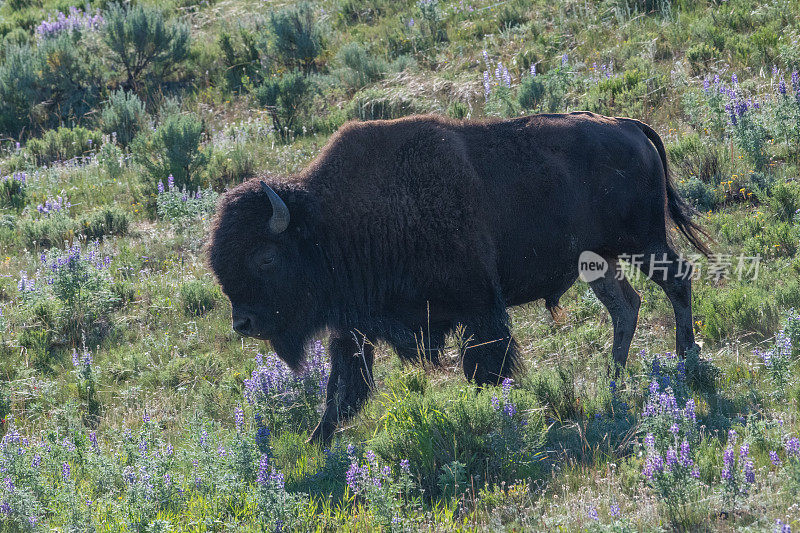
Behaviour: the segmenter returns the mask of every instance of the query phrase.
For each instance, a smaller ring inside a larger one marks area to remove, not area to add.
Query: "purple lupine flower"
[[[696,466],[691,472],[690,475],[695,478],[699,480],[700,476],[699,470]]]
[[[742,459],[746,459],[748,457],[749,453],[749,444],[747,443],[743,443],[740,447],[740,456]]]
[[[748,459],[745,463],[744,467],[745,479],[746,482],[751,484],[755,482],[755,478],[754,465],[753,461]]]
[[[678,424],[674,423],[671,426],[669,431],[676,437],[677,437],[680,431]]]
[[[365,457],[370,464],[375,464],[377,460],[375,453],[371,450],[369,450],[365,453]]]
[[[510,402],[505,405],[503,410],[506,415],[510,418],[511,418],[515,415],[517,411],[516,407],[512,402],[511,404]]]
[[[351,490],[355,492],[358,490],[359,477],[361,473],[361,470],[357,463],[352,463],[346,474],[346,481]]]
[[[800,456],[800,440],[796,437],[791,437],[785,442],[784,446],[787,456],[793,456],[797,457]]]
[[[174,182],[174,178],[172,174],[170,174],[167,179],[168,184],[168,188],[171,190],[174,189],[175,185]]]
[[[694,399],[689,399],[686,403],[684,409],[684,416],[695,424],[696,420],[696,405]]]
[[[791,82],[793,89],[793,90],[797,91],[800,90],[800,75],[797,70],[796,70],[792,72],[791,77]]]
[[[269,465],[269,459],[267,455],[263,454],[260,459],[259,464],[259,468],[257,476],[257,483],[260,485],[266,485],[269,480],[269,471],[268,473]]]
[[[566,66],[568,62],[568,57],[567,53],[564,53],[562,57],[562,66]]]
[[[596,508],[592,506],[592,507],[589,508],[588,515],[590,519],[597,521],[599,521],[599,517]]]
[[[32,468],[38,470],[41,464],[42,459],[40,455],[39,454],[35,454],[33,458],[32,457],[31,466]]]
[[[241,406],[237,406],[234,411],[234,415],[235,425],[237,431],[241,431],[243,427],[244,421],[244,414],[243,410]]]
[[[534,62],[530,67],[530,75],[534,78],[537,74],[536,64]]]
[[[160,179],[157,185],[157,189],[159,194],[163,194],[165,189],[164,190],[164,185],[162,181]]]
[[[734,86],[738,85],[738,78],[736,74],[734,72],[731,77],[731,81]]]
[[[668,448],[666,455],[666,467],[671,470],[674,465],[677,464],[678,460],[677,453],[673,448]]]
[[[500,401],[498,397],[494,395],[491,399],[491,404],[494,410],[496,411],[500,409]]]
[[[776,451],[771,451],[770,450],[769,455],[772,465],[777,467],[781,465],[781,461]]]
[[[611,504],[609,508],[609,512],[610,516],[617,518],[617,517],[621,516],[621,511],[619,505],[615,502]]]
[[[690,450],[691,452],[690,445],[688,440],[684,440],[681,445],[680,450],[680,461],[682,466],[688,467],[693,465],[693,461],[690,456]]]
[[[63,462],[62,467],[62,479],[66,481],[70,478],[71,472],[70,466],[68,462]]]
[[[406,473],[410,473],[410,461],[407,459],[402,459],[400,462],[400,470]]]
[[[653,434],[654,433],[648,433],[645,437],[644,442],[647,448],[651,450],[654,449],[655,443],[655,438]]]

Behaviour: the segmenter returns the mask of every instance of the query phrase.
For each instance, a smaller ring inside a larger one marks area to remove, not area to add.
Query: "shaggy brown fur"
[[[290,208],[290,227],[278,236],[269,232],[271,205],[256,179],[239,185],[220,200],[208,247],[209,264],[233,306],[234,322],[239,332],[270,341],[279,356],[295,369],[302,363],[304,346],[313,335],[326,327],[331,333],[332,370],[325,413],[312,438],[329,439],[338,421],[356,412],[370,392],[373,341],[385,340],[404,358],[436,361],[447,334],[462,324],[464,333],[463,364],[465,375],[479,384],[495,383],[512,374],[518,362],[517,346],[510,334],[506,307],[541,299],[555,312],[560,297],[578,278],[578,255],[586,249],[603,256],[611,266],[605,277],[590,284],[614,318],[614,358],[620,366],[625,364],[638,313],[639,297],[624,278],[615,275],[620,254],[666,254],[672,262],[667,278],[658,281],[672,301],[676,314],[678,352],[694,348],[690,302],[690,281],[679,276],[680,259],[670,246],[667,231],[670,218],[697,248],[705,250],[688,210],[670,183],[663,146],[657,133],[639,121],[576,112],[568,115],[546,114],[501,121],[459,122],[436,116],[417,116],[397,120],[347,123],[333,136],[318,157],[302,173],[284,178],[264,178]]]

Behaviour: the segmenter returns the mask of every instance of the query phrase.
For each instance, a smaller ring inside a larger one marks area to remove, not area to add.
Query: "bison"
[[[657,133],[641,121],[580,112],[567,114],[541,114],[508,120],[458,121],[431,115],[345,124],[335,133],[315,160],[297,175],[248,180],[227,192],[220,200],[207,244],[208,263],[232,305],[232,325],[239,334],[269,341],[279,357],[295,370],[302,364],[306,343],[323,329],[330,333],[331,369],[324,412],[310,439],[329,441],[338,423],[356,413],[370,394],[374,342],[386,341],[402,359],[437,362],[447,335],[459,328],[464,375],[479,385],[494,384],[511,375],[519,365],[518,348],[510,332],[507,308],[542,298],[555,317],[559,299],[578,278],[581,252],[593,252],[605,260],[609,268],[589,285],[611,315],[613,326],[613,358],[619,368],[625,365],[637,321],[640,297],[620,272],[620,255],[639,254],[666,259],[662,277],[654,276],[674,307],[678,354],[695,348],[691,307],[690,265],[675,252],[668,232],[672,223],[700,252],[709,253],[700,235],[708,235],[691,218],[691,210],[678,194],[669,177],[664,147]]]

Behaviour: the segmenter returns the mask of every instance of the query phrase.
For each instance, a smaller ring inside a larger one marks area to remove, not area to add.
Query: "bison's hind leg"
[[[612,353],[615,365],[615,374],[619,375],[625,366],[638,320],[638,314],[641,300],[639,295],[621,273],[619,261],[615,258],[607,262],[615,268],[609,268],[602,278],[590,282],[590,286],[598,298],[606,308],[611,316],[613,327],[613,342]]]
[[[508,317],[504,309],[490,314],[473,317],[462,321],[463,328],[461,352],[464,373],[468,380],[474,380],[478,386],[487,384],[492,385],[500,384],[504,379],[512,376],[519,365],[518,347],[509,330]]]
[[[658,268],[651,266],[650,271],[643,272],[664,290],[673,307],[676,324],[676,350],[679,356],[683,357],[688,350],[699,350],[699,346],[695,343],[691,305],[691,289],[692,265],[680,256],[666,244],[654,248],[653,252],[646,257],[651,258],[651,265],[659,264]]]

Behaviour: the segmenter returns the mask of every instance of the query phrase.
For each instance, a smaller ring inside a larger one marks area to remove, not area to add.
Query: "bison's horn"
[[[286,230],[290,221],[290,214],[287,206],[274,190],[267,185],[264,181],[260,181],[261,186],[267,195],[272,207],[272,215],[269,221],[269,226],[272,233],[279,234]]]

